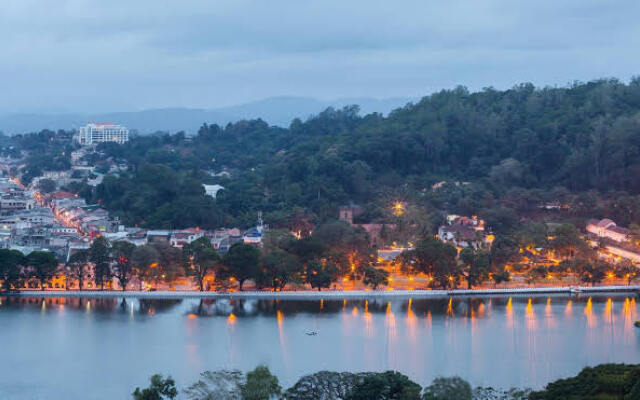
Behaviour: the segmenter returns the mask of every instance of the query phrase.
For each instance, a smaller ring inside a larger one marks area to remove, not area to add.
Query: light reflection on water
[[[5,345],[0,370],[0,387],[6,388],[7,398],[44,398],[48,399],[89,398],[101,399],[126,398],[135,386],[144,384],[152,373],[170,373],[183,385],[195,381],[200,371],[207,369],[238,368],[245,371],[263,362],[279,376],[284,387],[293,384],[301,375],[322,370],[354,371],[398,369],[423,385],[440,375],[459,375],[478,385],[502,387],[519,386],[540,386],[551,380],[577,373],[583,366],[606,362],[637,362],[640,345],[640,330],[632,325],[638,317],[636,298],[628,296],[599,295],[590,297],[561,296],[421,299],[302,300],[298,301],[221,299],[214,300],[178,299],[152,300],[105,298],[0,298],[0,341]],[[306,335],[317,330],[317,335]]]

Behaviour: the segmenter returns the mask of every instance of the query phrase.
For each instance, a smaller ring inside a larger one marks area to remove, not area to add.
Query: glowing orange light
[[[227,320],[228,324],[232,325],[235,324],[237,317],[232,313],[228,316]]]
[[[197,317],[197,315],[193,313],[189,313],[188,315],[187,313],[187,318],[190,319],[196,319]]]

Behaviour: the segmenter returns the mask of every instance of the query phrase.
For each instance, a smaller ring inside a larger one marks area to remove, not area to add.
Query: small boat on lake
[[[634,326],[640,328],[640,320],[634,322]]]
[[[305,335],[311,336],[315,336],[319,333],[316,331],[309,331],[305,332],[307,334]]]

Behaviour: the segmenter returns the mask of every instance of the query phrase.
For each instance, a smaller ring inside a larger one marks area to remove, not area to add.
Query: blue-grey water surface
[[[437,376],[459,375],[475,385],[500,387],[525,386],[539,388],[551,380],[575,374],[584,366],[608,362],[640,362],[640,330],[632,326],[637,317],[636,299],[631,296],[598,296],[590,297],[551,296],[429,299],[309,300],[201,300],[195,299],[148,300],[113,298],[0,298],[0,399],[128,399],[134,387],[145,385],[152,373],[172,374],[181,388],[195,381],[201,371],[234,368],[246,371],[264,363],[279,377],[283,386],[288,387],[303,375],[321,370],[366,371],[399,370],[423,386]],[[318,331],[314,337],[306,334],[310,331]]]

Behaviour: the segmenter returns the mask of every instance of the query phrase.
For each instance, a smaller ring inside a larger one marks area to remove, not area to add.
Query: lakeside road
[[[37,290],[16,292],[5,294],[10,296],[33,297],[89,297],[114,298],[125,297],[157,299],[170,298],[247,298],[270,299],[297,299],[366,298],[395,298],[399,297],[414,298],[432,298],[458,296],[523,295],[552,294],[580,294],[620,292],[633,293],[640,293],[640,285],[631,286],[581,286],[526,288],[484,289],[426,290],[388,290],[366,291],[362,290],[346,291],[329,290],[325,291],[285,291],[279,292],[257,291],[228,292],[170,291],[57,291],[41,291]]]

